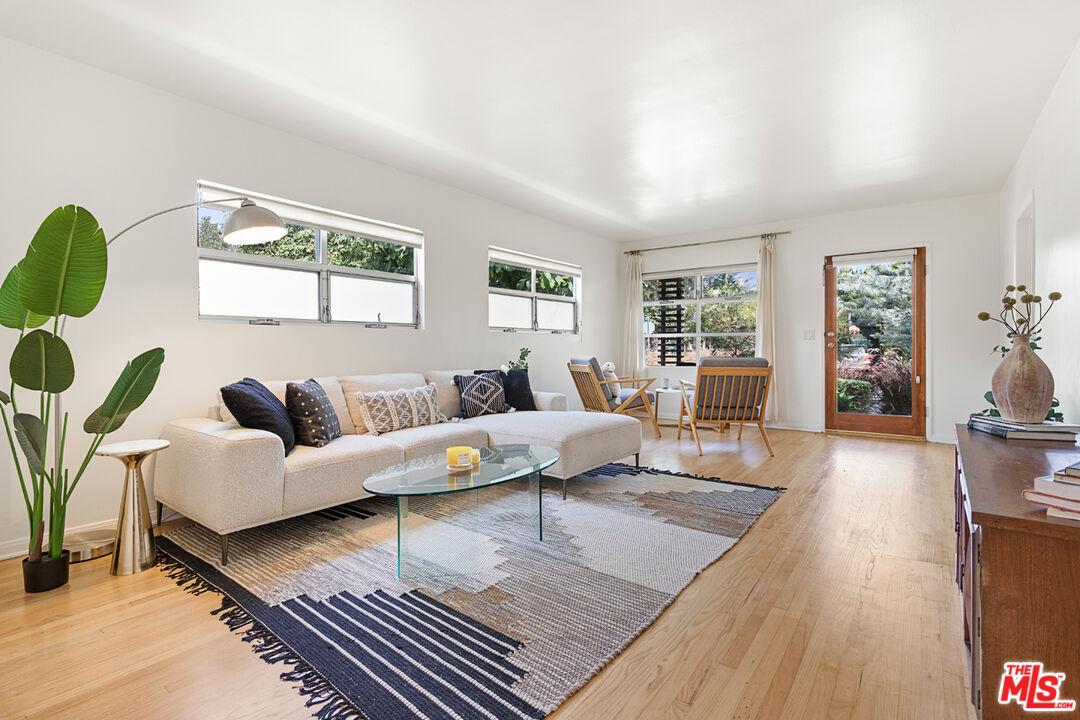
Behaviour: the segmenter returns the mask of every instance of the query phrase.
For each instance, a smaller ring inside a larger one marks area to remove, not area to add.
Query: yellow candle
[[[480,454],[479,449],[473,448],[471,451],[471,461],[473,465],[479,464],[480,460]]]
[[[471,464],[471,460],[473,451],[471,447],[467,446],[455,446],[447,449],[447,463],[450,465],[457,465],[459,466]]]

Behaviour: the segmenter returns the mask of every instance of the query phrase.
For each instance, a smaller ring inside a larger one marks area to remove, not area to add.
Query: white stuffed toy
[[[614,362],[609,361],[600,366],[605,380],[610,381],[617,381],[618,378],[615,372],[615,366]],[[607,385],[617,397],[621,391],[621,386],[617,382]]]

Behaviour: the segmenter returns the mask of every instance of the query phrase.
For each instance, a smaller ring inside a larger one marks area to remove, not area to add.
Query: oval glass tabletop
[[[556,463],[560,457],[558,451],[551,447],[525,444],[513,444],[480,448],[480,463],[468,471],[452,472],[447,469],[445,452],[398,464],[369,476],[363,483],[364,490],[374,494],[390,496],[446,494],[489,486],[535,474]]]

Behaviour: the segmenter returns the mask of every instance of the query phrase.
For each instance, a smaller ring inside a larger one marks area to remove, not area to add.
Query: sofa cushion
[[[463,420],[462,424],[485,429],[491,444],[533,444],[553,447],[560,452],[560,460],[543,474],[560,478],[568,478],[606,463],[618,460],[639,452],[641,445],[641,422],[632,416],[576,411],[556,412],[524,411],[510,414],[489,415]]]
[[[314,378],[302,383],[288,383],[286,393],[286,408],[295,431],[297,443],[309,446],[322,447],[342,434],[336,413],[325,391]]]
[[[611,401],[610,405],[613,410],[633,396],[637,392],[637,388],[626,388],[620,390],[618,397]],[[647,390],[645,393],[651,405],[655,406],[655,392]],[[643,407],[643,403],[640,396],[627,408]]]
[[[389,439],[403,448],[405,462],[424,456],[441,453],[450,447],[462,445],[473,447],[483,447],[488,445],[488,435],[485,430],[458,422],[403,429],[381,435],[378,437]]]
[[[339,380],[348,409],[348,413],[351,419],[356,434],[363,434],[367,432],[358,405],[355,400],[355,393],[362,392],[390,391],[405,388],[415,388],[426,384],[424,377],[421,373],[387,373],[389,374],[342,376]]]
[[[506,403],[504,389],[499,371],[493,371],[474,375],[455,375],[454,380],[461,394],[461,417],[468,418],[491,414],[504,413],[514,410]]]
[[[342,434],[352,434],[356,432],[341,385],[336,377],[316,377],[315,379],[323,388],[337,415]],[[286,400],[287,381],[266,381],[262,383],[284,404]],[[224,422],[236,423],[236,419],[224,404],[218,391],[218,410],[220,418]]]
[[[361,435],[344,435],[320,448],[300,446],[285,460],[284,488],[282,509],[285,517],[352,501],[370,495],[362,487],[363,480],[372,474],[404,460],[402,447],[386,438],[365,434]]]
[[[274,396],[266,386],[252,378],[244,378],[234,383],[220,388],[223,401],[238,424],[246,428],[268,431],[278,436],[282,441],[285,455],[292,453],[296,444],[294,428],[284,405],[280,399]]]
[[[441,409],[449,417],[460,417],[460,393],[453,379],[455,375],[469,375],[472,370],[464,370],[439,370],[429,371],[424,374],[427,383],[434,384]]]
[[[592,370],[594,375],[601,383],[601,388],[606,400],[610,401],[616,397],[614,392],[609,385],[602,383],[605,379],[599,363],[595,356],[587,357],[571,357],[570,363],[576,365],[588,365]]]
[[[416,388],[366,393],[360,392],[355,394],[353,399],[358,404],[363,421],[369,433],[377,435],[402,429],[443,423],[448,420],[440,410],[434,385],[428,384]]]

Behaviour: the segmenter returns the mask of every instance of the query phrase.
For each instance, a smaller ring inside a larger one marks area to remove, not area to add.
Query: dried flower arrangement
[[[1017,286],[1011,285],[1006,286],[1006,293],[1002,299],[1002,310],[996,318],[988,312],[980,312],[977,317],[984,322],[992,320],[1005,326],[1010,335],[1029,335],[1037,331],[1040,325],[1053,306],[1062,296],[1060,292],[1051,292],[1047,297],[1050,301],[1047,307],[1043,308],[1043,298],[1028,291],[1027,287],[1022,284]],[[1018,297],[1014,297],[1015,293],[1023,293]]]

